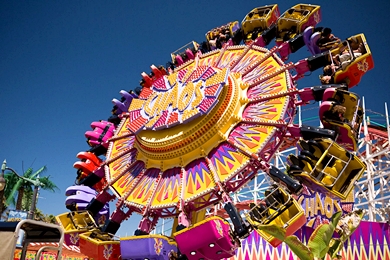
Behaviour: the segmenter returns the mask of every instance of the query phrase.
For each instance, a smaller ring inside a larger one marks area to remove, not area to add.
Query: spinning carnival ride
[[[91,149],[76,156],[81,160],[73,165],[78,170],[77,185],[68,187],[66,205],[72,211],[56,217],[72,240],[79,235],[79,247],[95,258],[121,257],[125,259],[218,259],[232,257],[242,240],[254,230],[274,247],[282,242],[257,228],[261,225],[274,224],[284,228],[287,235],[291,235],[307,223],[303,208],[295,199],[305,187],[337,199],[346,199],[367,167],[356,154],[363,113],[359,96],[349,91],[374,64],[364,34],[355,35],[324,50],[316,50],[316,25],[321,19],[320,6],[299,4],[280,15],[277,4],[253,9],[241,23],[232,22],[209,31],[203,44],[192,43],[171,54],[172,62],[167,68],[151,66],[151,74],[142,73],[141,91],[121,91],[122,100],[114,100],[113,116],[106,121],[92,122],[92,131],[85,132]],[[243,216],[231,196],[261,173],[267,174],[272,182],[259,201],[254,201]],[[332,84],[301,89],[297,89],[297,81],[308,72],[336,63],[335,57],[349,55],[348,63],[333,68]],[[296,108],[311,101],[321,101],[319,115],[324,128],[293,124]],[[288,156],[288,170],[283,171],[271,163],[277,151],[292,140],[296,140],[300,154]],[[134,213],[143,215],[134,236],[116,240],[114,235],[124,221]],[[174,218],[172,237],[151,234],[160,219]],[[289,55],[306,45],[313,55],[295,63],[285,63]],[[207,216],[205,211],[221,202],[226,215]],[[108,217],[108,202],[117,199],[115,211]],[[275,37],[277,45],[270,49],[265,48]],[[360,54],[356,53],[355,45],[359,46]]]

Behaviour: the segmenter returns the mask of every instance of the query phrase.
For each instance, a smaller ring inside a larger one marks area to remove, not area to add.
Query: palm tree
[[[35,210],[35,213],[34,220],[43,221],[45,217],[44,213],[38,208]]]
[[[6,173],[4,177],[6,181],[6,186],[4,192],[4,211],[11,205],[16,205],[16,203],[15,196],[10,197],[13,188],[16,184],[19,178],[14,174],[12,172],[10,173]]]
[[[39,221],[43,221],[43,222],[55,224],[57,223],[56,220],[55,216],[51,214],[44,214],[41,210],[37,208],[35,212],[35,214],[34,219]]]
[[[50,214],[45,214],[45,219],[44,221],[48,223],[56,224],[57,223],[56,218],[54,215]]]
[[[5,190],[6,205],[15,205],[16,210],[28,210],[32,200],[34,186],[34,182],[39,184],[39,188],[49,191],[55,192],[59,188],[48,178],[51,176],[40,177],[38,176],[47,170],[46,166],[43,166],[34,173],[32,168],[28,168],[21,177],[19,177],[12,173],[8,173],[5,177],[7,181],[7,186]],[[15,202],[16,193],[18,193],[16,203]]]

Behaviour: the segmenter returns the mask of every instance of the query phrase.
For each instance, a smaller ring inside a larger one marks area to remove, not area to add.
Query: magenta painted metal
[[[181,253],[186,255],[189,260],[208,259],[219,259],[234,256],[237,245],[233,243],[233,239],[230,235],[230,226],[228,222],[218,217],[213,217],[198,225],[196,225],[178,233],[174,234],[176,240]]]
[[[102,145],[107,148],[108,146],[108,139],[112,137],[114,133],[115,127],[112,123],[102,120],[103,121],[95,122],[91,123],[91,127],[93,128],[93,131],[88,131],[85,133],[85,137],[87,138],[90,145],[93,146]]]

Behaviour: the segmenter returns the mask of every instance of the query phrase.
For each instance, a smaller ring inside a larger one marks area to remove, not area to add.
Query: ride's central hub
[[[184,166],[195,159],[203,157],[221,142],[226,141],[230,131],[241,119],[242,112],[248,101],[246,97],[246,90],[248,85],[243,83],[239,73],[232,73],[227,69],[219,69],[211,67],[202,66],[195,68],[184,68],[170,75],[158,79],[152,86],[148,95],[141,96],[137,102],[132,102],[129,110],[130,114],[137,112],[145,121],[136,130],[132,124],[129,120],[129,128],[136,133],[136,140],[135,145],[139,151],[138,159],[143,160],[150,167],[166,169],[178,166]]]

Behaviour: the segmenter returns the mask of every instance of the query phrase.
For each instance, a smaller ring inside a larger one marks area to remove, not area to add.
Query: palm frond
[[[49,180],[50,176],[47,176],[39,178],[39,181],[45,185],[41,187],[43,190],[51,191],[52,192],[59,191],[59,189],[50,179]]]
[[[47,167],[45,166],[42,167],[35,172],[31,174],[30,178],[32,178],[32,179],[37,177],[38,176],[42,173],[47,171]],[[31,169],[30,167],[29,169]]]
[[[27,194],[32,193],[34,187],[32,183],[27,180],[36,180],[43,172],[47,171],[47,167],[43,166],[34,172],[32,168],[28,168],[21,177],[26,178],[24,179],[20,178],[11,172],[6,174],[7,181],[7,185],[5,193],[6,201],[6,205],[16,205],[16,195],[19,191],[22,186],[27,193]],[[43,177],[39,179],[44,185],[41,189],[51,191],[53,192],[60,189],[53,183],[49,179],[49,177]]]
[[[18,179],[18,180],[14,186],[13,187],[10,193],[8,199],[7,197],[6,204],[9,205],[10,205],[12,201],[13,201],[15,205],[15,202],[13,198],[17,195],[16,194],[19,190],[21,186],[22,186],[24,181],[22,179]]]

